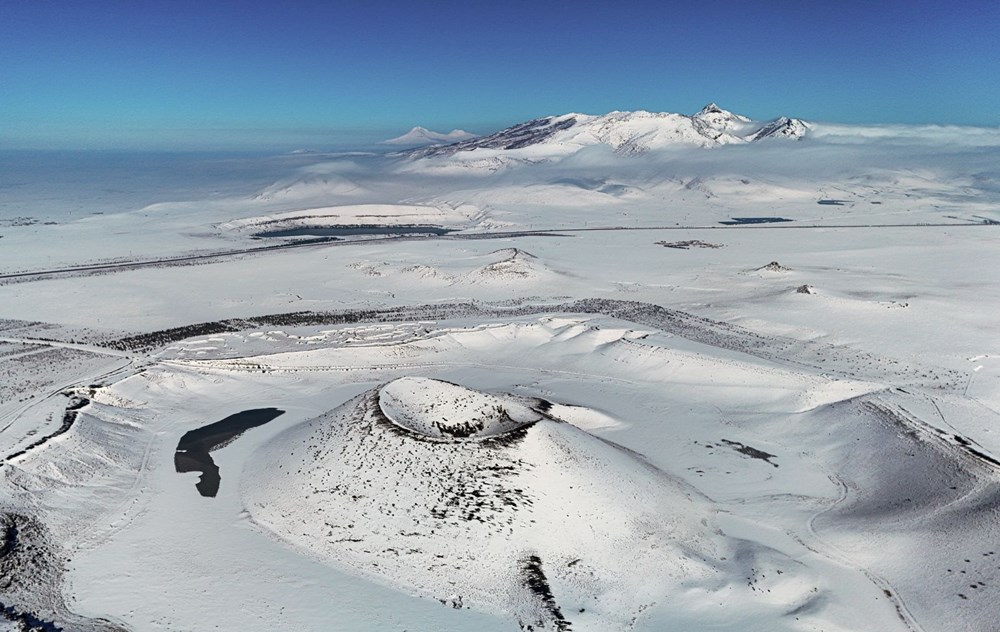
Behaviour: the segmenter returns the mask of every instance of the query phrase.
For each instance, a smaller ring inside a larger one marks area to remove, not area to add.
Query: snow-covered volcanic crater
[[[523,430],[543,418],[543,414],[531,406],[511,397],[501,397],[480,392],[438,380],[411,377],[397,379],[378,390],[378,407],[387,420],[414,434],[414,438],[447,441],[495,439]]]
[[[549,402],[505,394],[489,394],[428,378],[403,377],[362,394],[326,414],[285,431],[259,449],[243,474],[242,495],[253,520],[304,551],[410,592],[433,597],[456,608],[467,607],[514,618],[525,629],[625,630],[664,595],[720,588],[732,576],[734,564],[768,565],[745,545],[726,539],[714,524],[710,503],[677,479],[656,468],[638,455],[547,414]],[[800,607],[815,596],[792,589],[778,605],[782,609]]]

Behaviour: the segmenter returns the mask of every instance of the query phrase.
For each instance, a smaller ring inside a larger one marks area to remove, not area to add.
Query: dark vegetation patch
[[[265,238],[299,237],[299,236],[332,238],[348,236],[373,235],[429,235],[442,236],[455,230],[437,226],[421,225],[337,225],[335,226],[304,226],[292,228],[268,230],[253,234],[254,237]]]
[[[175,454],[175,470],[179,473],[197,471],[202,473],[195,487],[203,497],[216,497],[221,479],[219,469],[212,458],[210,452],[221,448],[236,440],[244,431],[266,424],[286,412],[275,408],[246,410],[227,417],[220,421],[189,431],[180,439]]]
[[[769,461],[777,456],[766,452],[741,443],[721,438],[720,442],[730,447],[737,452],[751,458],[764,461],[776,468],[779,467],[778,464]]]
[[[310,237],[312,238],[299,239],[294,242],[295,245],[320,244],[339,241],[343,241],[341,239],[334,237]],[[259,241],[268,238],[262,235],[255,234],[250,237],[251,240]]]
[[[555,600],[542,566],[542,561],[538,555],[530,555],[522,561],[521,574],[523,585],[539,599],[545,612],[550,618],[556,630],[563,631],[571,630],[571,622],[565,619]],[[544,621],[530,623],[520,622],[521,629],[527,632],[535,630],[536,626],[542,628],[546,625]]]
[[[0,513],[0,530],[4,534],[3,553],[0,557],[0,620],[15,624],[19,630],[38,632],[84,631],[89,632],[124,632],[123,628],[104,619],[82,617],[69,611],[62,597],[62,580],[65,570],[65,556],[42,522],[31,516],[17,513]]]
[[[434,427],[438,429],[443,435],[458,439],[467,438],[473,436],[482,431],[485,427],[485,423],[481,420],[473,420],[452,424],[444,423],[437,421],[433,422]]]
[[[491,436],[481,441],[482,444],[492,447],[508,447],[517,445],[523,440],[527,433],[528,429],[538,422],[529,422],[528,424],[509,432],[503,434]]]
[[[398,436],[427,443],[447,444],[452,442],[444,438],[435,438],[399,425],[385,415],[378,402],[378,393],[376,390],[368,407],[370,416],[374,423],[382,429]],[[474,443],[487,447],[506,447],[518,444],[525,437],[527,430],[538,422],[529,422],[515,429],[505,433],[485,437],[468,443]],[[469,422],[461,424],[447,425],[435,423],[436,427],[444,434],[457,439],[466,438],[483,429],[484,425],[480,422]],[[510,423],[516,423],[507,416],[505,422]]]
[[[320,459],[331,450],[336,451],[338,460],[344,469],[335,473],[333,480],[324,480],[322,487],[313,489],[313,493],[336,494],[358,502],[375,502],[368,510],[394,517],[403,508],[396,503],[370,501],[373,485],[369,478],[356,472],[378,471],[383,458],[399,458],[408,481],[415,481],[425,499],[416,513],[426,513],[431,520],[417,519],[412,524],[413,536],[448,525],[456,528],[472,522],[481,524],[495,534],[508,533],[517,512],[531,507],[533,499],[519,484],[519,474],[532,467],[510,450],[504,449],[504,443],[524,437],[523,429],[481,441],[456,441],[436,440],[397,425],[386,417],[378,405],[378,389],[373,389],[361,397],[345,424],[317,429],[305,447],[312,459]],[[342,537],[363,538],[367,533],[351,524],[346,526]],[[301,473],[290,470],[288,475]]]
[[[401,310],[360,310],[344,312],[294,312],[241,319],[229,319],[188,325],[118,338],[100,343],[105,347],[123,351],[146,351],[188,338],[234,332],[269,326],[302,326],[320,324],[347,324],[372,321],[386,320],[385,315]]]
[[[21,612],[12,606],[8,606],[2,601],[0,601],[0,618],[12,623],[18,624],[18,629],[30,632],[63,632],[64,628],[58,625],[53,621],[44,620],[28,612]]]
[[[546,414],[552,409],[553,403],[547,400],[540,398],[532,398],[532,403],[531,405],[532,409],[539,413]]]
[[[444,435],[459,439],[463,439],[475,436],[485,428],[485,422],[481,420],[471,420],[465,422],[448,424],[435,421],[434,426]],[[516,426],[518,424],[509,415],[503,407],[498,406],[496,412],[499,417],[498,423],[502,425]],[[481,440],[487,440],[501,435],[491,435],[489,437],[485,437]],[[511,434],[509,432],[501,434]]]
[[[674,242],[660,241],[654,243],[669,248],[679,249],[704,248],[718,249],[724,246],[720,244],[715,244],[699,240],[687,240]]]
[[[17,545],[18,533],[17,520],[9,519],[3,530],[3,534],[4,536],[2,546],[0,546],[0,559],[9,555],[15,550]]]

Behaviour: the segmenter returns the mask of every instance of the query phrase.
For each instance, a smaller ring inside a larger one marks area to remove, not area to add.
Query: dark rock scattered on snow
[[[772,261],[766,265],[756,269],[759,271],[780,272],[786,272],[791,271],[791,268],[786,267],[782,265],[776,261]]]

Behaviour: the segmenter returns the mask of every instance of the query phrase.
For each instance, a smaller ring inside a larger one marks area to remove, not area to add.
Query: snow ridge
[[[441,146],[434,146],[413,151],[409,155],[416,157],[443,155],[449,155],[461,151],[470,151],[476,149],[493,149],[512,150],[539,144],[548,139],[561,130],[569,129],[577,123],[577,115],[569,114],[557,117],[545,117],[517,124],[490,135]]]

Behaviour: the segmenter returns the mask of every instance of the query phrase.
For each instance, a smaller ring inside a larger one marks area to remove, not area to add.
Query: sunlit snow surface
[[[996,130],[806,126],[803,140],[747,138],[764,126],[710,106],[694,117],[631,112],[584,118],[532,144],[416,154],[190,158],[165,164],[160,181],[133,178],[120,196],[87,176],[131,172],[118,162],[84,171],[69,158],[34,155],[0,178],[0,478],[0,599],[9,621],[84,630],[665,630],[987,630],[996,622],[1000,389],[996,323],[1000,290],[989,272],[1000,267]],[[209,444],[221,480],[215,498],[198,494],[198,472],[178,473],[174,456],[181,436],[246,410],[285,410],[269,422]],[[366,228],[336,241],[256,237],[263,229]],[[428,225],[454,231],[438,237],[391,231]],[[787,222],[726,226],[734,218],[785,218]]]

